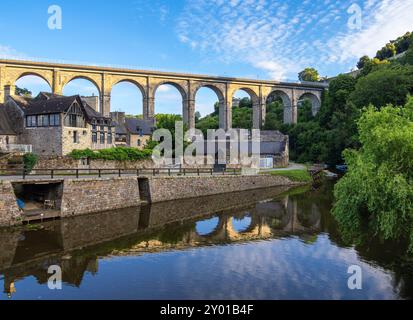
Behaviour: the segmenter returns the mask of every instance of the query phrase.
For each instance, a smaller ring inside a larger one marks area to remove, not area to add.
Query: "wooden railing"
[[[212,168],[156,168],[134,169],[37,169],[31,172],[24,169],[18,169],[0,168],[0,176],[5,177],[21,177],[25,179],[28,177],[47,177],[53,179],[57,177],[75,177],[77,178],[90,176],[92,177],[115,176],[119,177],[126,176],[168,176],[179,175],[183,176],[190,175],[194,175],[198,176],[205,175],[237,175],[241,174],[241,169],[224,169],[216,171]]]

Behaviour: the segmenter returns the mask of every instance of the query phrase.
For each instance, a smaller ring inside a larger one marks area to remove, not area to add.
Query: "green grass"
[[[310,175],[307,170],[286,170],[280,171],[282,170],[278,171],[274,171],[266,173],[267,174],[286,177],[293,181],[302,182],[312,182],[312,179]]]

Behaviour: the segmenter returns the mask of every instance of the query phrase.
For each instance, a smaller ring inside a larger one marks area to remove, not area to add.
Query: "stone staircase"
[[[11,153],[7,154],[3,154],[0,158],[0,168],[5,169],[7,169],[2,171],[3,174],[12,175],[21,175],[24,168],[24,166],[23,155],[18,153]]]

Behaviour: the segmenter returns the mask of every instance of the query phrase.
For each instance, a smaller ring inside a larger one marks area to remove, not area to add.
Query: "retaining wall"
[[[137,178],[133,177],[125,177],[123,178],[93,179],[69,179],[64,181],[63,195],[61,209],[61,217],[79,215],[131,207],[140,205],[139,188]]]
[[[290,186],[297,184],[284,177],[267,175],[254,175],[250,176],[213,176],[207,177],[203,176],[189,177],[158,177],[148,178],[150,202],[158,202],[197,197],[226,193],[278,186]]]
[[[0,181],[0,226],[9,226],[14,225],[19,223],[18,218],[20,217],[20,213],[16,202],[16,198],[14,192],[11,182],[7,181]]]
[[[131,177],[111,178],[67,179],[63,180],[63,192],[61,203],[60,217],[75,216],[139,206],[142,200],[154,203],[182,199],[194,198],[194,202],[202,200],[195,199],[201,197],[271,187],[286,187],[299,185],[286,178],[278,176],[262,175],[255,175],[251,176],[219,176],[153,177]],[[19,224],[20,213],[16,203],[16,199],[11,182],[7,181],[0,181],[0,226],[6,226]],[[55,179],[32,181],[18,180],[14,183],[42,183],[55,183],[62,180]]]

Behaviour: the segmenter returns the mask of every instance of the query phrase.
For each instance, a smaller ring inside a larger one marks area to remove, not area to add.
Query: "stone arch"
[[[204,88],[208,88],[212,90],[217,96],[219,101],[219,128],[226,129],[231,128],[231,111],[227,104],[226,84],[222,83],[198,82],[196,82],[191,84],[190,92],[191,100],[195,100],[195,96],[199,89]]]
[[[244,91],[250,97],[252,104],[252,120],[251,118],[252,123],[251,123],[253,128],[259,129],[261,126],[263,122],[263,114],[261,109],[261,105],[259,96],[258,89],[255,90],[252,88],[244,86],[232,86],[232,87],[229,94],[229,102],[233,108],[232,104],[234,97],[235,94],[240,91]],[[232,112],[231,114],[231,119],[232,117]],[[231,121],[232,123],[232,118]]]
[[[105,90],[109,92],[110,98],[111,111],[122,111],[120,110],[113,110],[113,107],[117,107],[121,106],[123,107],[125,103],[130,105],[133,109],[132,114],[144,114],[145,106],[147,99],[147,93],[145,87],[141,81],[131,78],[123,78],[119,77],[114,79],[110,78],[105,84]],[[122,101],[122,96],[118,95],[116,90],[125,90],[128,92],[128,96],[127,101]],[[122,86],[122,84],[126,84],[126,86]],[[121,110],[124,112],[126,110]]]
[[[214,84],[204,83],[197,83],[193,88],[191,86],[191,95],[195,100],[196,93],[202,88],[207,88],[212,90],[217,96],[220,102],[220,103],[224,101],[225,101],[225,96],[223,88],[221,88],[218,86]]]
[[[187,100],[188,98],[188,94],[186,88],[186,86],[181,83],[171,80],[163,80],[161,81],[156,83],[153,88],[153,96],[155,97],[156,92],[160,86],[164,85],[168,85],[172,86],[177,89],[180,93],[183,101]]]
[[[278,88],[272,89],[269,94],[268,94],[265,101],[266,106],[270,101],[271,97],[277,97],[281,99],[283,104],[283,122],[286,123],[292,123],[294,122],[293,118],[294,118],[293,112],[292,99],[290,95],[285,91],[281,89]]]
[[[53,76],[51,71],[40,72],[36,71],[22,71],[21,73],[15,74],[14,75],[11,81],[10,85],[15,85],[16,82],[20,79],[27,76],[33,76],[38,77],[44,80],[48,84],[52,91],[53,81]]]
[[[102,87],[100,83],[101,82],[101,78],[99,75],[98,77],[90,75],[84,74],[74,74],[76,75],[64,76],[62,78],[62,86],[61,84],[62,90],[62,92],[66,85],[75,80],[80,79],[86,80],[94,84],[98,91],[100,96],[104,93],[102,91]]]
[[[144,100],[147,96],[147,93],[145,87],[145,86],[141,81],[131,78],[125,77],[127,78],[123,78],[115,79],[110,85],[110,92],[112,92],[113,87],[121,83],[130,83],[136,86],[140,91],[142,95],[142,96]]]
[[[305,100],[309,100],[311,102],[312,106],[312,112],[314,117],[318,112],[321,106],[321,101],[319,97],[315,94],[312,92],[303,92],[299,97],[297,103],[297,107],[299,107],[301,103]]]
[[[232,99],[235,93],[240,90],[246,92],[250,97],[253,103],[253,104],[258,103],[259,103],[259,94],[258,89],[254,89],[250,87],[242,86],[233,86],[231,89],[229,96]]]

